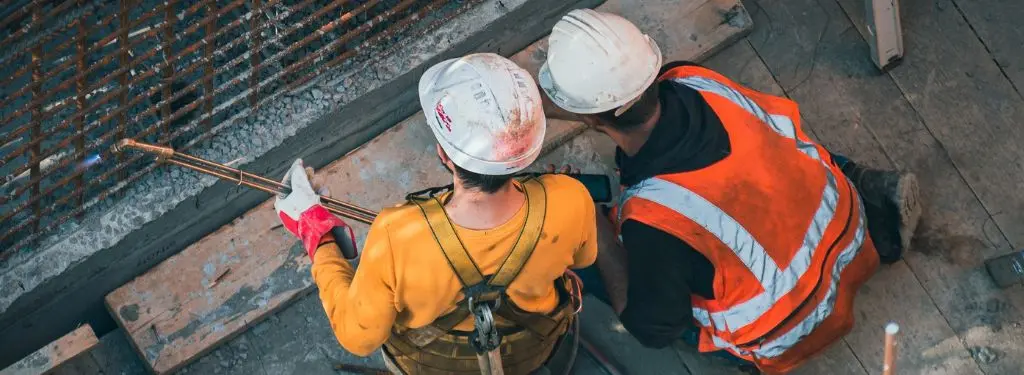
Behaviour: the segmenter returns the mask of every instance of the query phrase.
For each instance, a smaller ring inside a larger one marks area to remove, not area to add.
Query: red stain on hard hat
[[[445,127],[450,133],[452,130],[451,123],[452,119],[445,113],[444,109],[443,104],[439,102],[435,107],[435,111],[438,117],[445,126]]]
[[[530,120],[524,121],[525,119],[521,112],[517,108],[512,110],[508,117],[508,124],[511,125],[498,134],[496,134],[497,140],[495,150],[495,156],[499,159],[511,157],[519,157],[529,152],[532,145],[537,132],[540,128],[534,125]]]

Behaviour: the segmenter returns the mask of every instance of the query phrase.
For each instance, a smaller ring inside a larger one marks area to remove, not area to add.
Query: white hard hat
[[[469,171],[485,175],[508,175],[526,168],[537,158],[542,148],[546,125],[540,93],[529,73],[504,57],[491,53],[479,53],[444,61],[431,67],[421,76],[418,87],[420,103],[428,124],[442,148],[456,165]]]
[[[550,36],[546,63],[540,68],[539,79],[540,85],[556,105],[570,112],[582,114],[600,113],[626,105],[639,98],[655,80],[661,67],[662,59],[661,52],[654,40],[639,30],[633,23],[618,15],[579,8],[568,13],[554,26]]]

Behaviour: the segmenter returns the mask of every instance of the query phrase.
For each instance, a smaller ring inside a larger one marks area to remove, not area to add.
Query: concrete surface
[[[0,267],[0,367],[5,366],[74,328],[79,322],[88,321],[96,328],[112,326],[101,303],[106,293],[266,199],[267,195],[176,168],[161,168],[124,189],[123,199],[102,201],[80,223],[65,224],[33,251],[20,251]],[[353,63],[337,71],[330,71],[298,92],[283,94],[256,112],[217,125],[219,133],[214,139],[189,151],[197,156],[224,162],[245,156],[241,168],[271,176],[281,175],[293,158],[300,157],[316,168],[344,154],[416,111],[415,90],[411,90],[423,69],[437,61],[475,51],[489,51],[506,54],[517,51],[544,34],[567,8],[600,2],[591,0],[561,2],[557,8],[538,0],[486,0],[476,7],[399,45],[386,46],[389,50],[371,51],[366,55],[382,56],[380,61]],[[395,48],[401,48],[401,54],[393,54]]]

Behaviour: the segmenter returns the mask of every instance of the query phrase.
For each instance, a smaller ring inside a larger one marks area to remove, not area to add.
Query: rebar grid
[[[210,0],[192,1],[170,0],[34,0],[0,20],[0,167],[0,262],[52,229],[79,215],[157,167],[137,156],[111,155],[109,147],[124,136],[185,150],[214,136],[217,132],[275,98],[294,90],[323,72],[367,51],[367,47],[409,36],[413,29],[421,33],[476,5],[483,0]],[[59,14],[75,14],[71,20]]]

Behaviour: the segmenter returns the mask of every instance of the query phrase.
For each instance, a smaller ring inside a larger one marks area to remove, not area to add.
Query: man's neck
[[[613,140],[626,155],[633,158],[642,148],[647,142],[654,130],[661,115],[662,108],[659,102],[655,115],[650,118],[641,126],[628,132],[619,132],[615,135],[611,137]]]
[[[515,187],[511,181],[495,193],[486,193],[479,190],[465,188],[458,179],[456,179],[452,196],[445,205],[445,210],[452,222],[467,229],[482,230],[494,228],[510,220],[519,210],[525,202],[525,195]]]

